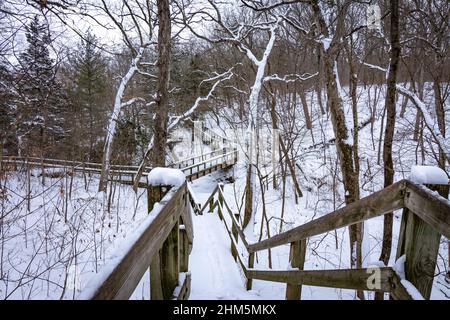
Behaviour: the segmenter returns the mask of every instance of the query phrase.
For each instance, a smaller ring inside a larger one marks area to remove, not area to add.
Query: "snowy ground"
[[[139,225],[147,215],[145,194],[135,195],[130,186],[116,185],[112,195],[110,212],[104,216],[103,195],[97,193],[98,178],[79,175],[73,177],[47,178],[44,186],[35,169],[28,183],[25,172],[11,173],[1,179],[6,192],[0,195],[1,206],[0,281],[0,298],[17,299],[73,299],[85,285],[111,257],[116,249]],[[304,196],[296,203],[291,179],[287,179],[284,224],[280,227],[282,188],[273,189],[271,182],[265,193],[265,203],[270,224],[271,236],[317,218],[342,206],[344,202],[342,186],[334,146],[309,148],[315,144],[329,140],[334,137],[329,117],[319,115],[315,95],[309,93],[307,97],[310,104],[314,131],[305,130],[300,101],[298,105],[297,118],[293,123],[297,134],[293,149],[298,155],[298,177]],[[194,245],[190,260],[190,270],[192,274],[192,299],[284,299],[285,284],[255,280],[252,291],[246,292],[243,273],[230,254],[230,243],[223,224],[215,214],[206,213],[202,216],[194,216]],[[378,105],[375,124],[365,126],[360,132],[359,146],[361,167],[360,184],[362,197],[381,189],[383,184],[383,165],[378,156],[384,93],[380,94],[378,101],[373,102],[374,86],[365,90],[359,87],[358,98],[359,119],[362,123],[370,114],[367,101],[370,93],[373,103]],[[416,111],[409,103],[404,118],[398,117],[393,152],[397,181],[409,176],[411,167],[416,164],[436,165],[429,150],[437,145],[428,143],[429,135],[425,129],[425,148],[412,139]],[[308,239],[305,269],[326,269],[349,268],[348,232],[346,228]],[[219,180],[224,183],[225,196],[233,211],[243,214],[242,199],[245,181],[244,159],[241,155],[239,164],[225,174],[217,172],[194,181],[192,187],[199,201],[205,202]],[[382,235],[383,217],[366,221],[363,245],[364,266],[378,260]],[[432,299],[450,299],[450,286],[444,276],[448,269],[448,240],[442,237]],[[355,299],[355,291],[313,287],[303,287],[302,299]],[[273,269],[288,269],[289,246],[280,246],[272,251]],[[258,187],[256,223],[248,234],[250,241],[258,241],[260,235],[262,207],[261,193]],[[132,299],[149,299],[149,276],[147,272],[133,294]],[[393,248],[389,265],[394,265],[396,247],[401,211],[395,213]],[[254,268],[268,268],[268,251],[258,252]],[[183,158],[191,154],[193,148],[187,142],[176,147],[176,154]],[[271,165],[261,166],[262,175],[271,174]],[[225,182],[224,177],[234,175],[235,183]],[[28,209],[27,192],[28,184],[32,187]],[[425,100],[432,103],[432,95],[426,90]],[[267,231],[264,224],[262,238],[267,238]],[[349,104],[347,100],[347,117],[351,116]],[[221,124],[216,124],[216,132],[221,132]],[[189,137],[189,132],[184,131],[183,136]],[[286,130],[289,123],[282,123]],[[204,153],[211,149],[204,146]]]
[[[299,180],[304,196],[296,203],[294,198],[292,180],[287,181],[284,223],[280,231],[281,195],[281,188],[274,190],[270,184],[265,193],[265,203],[270,224],[270,232],[271,236],[292,228],[331,212],[345,204],[334,144],[325,147],[309,148],[315,144],[334,138],[330,119],[325,116],[320,116],[315,95],[311,91],[307,96],[313,120],[313,131],[306,130],[301,116],[295,121],[297,137],[293,148],[300,155],[297,163],[302,170],[298,172]],[[378,87],[378,98],[374,99],[376,87],[372,86],[365,89],[358,87],[358,101],[359,123],[363,122],[370,117],[369,96],[372,105],[378,105],[374,125],[369,124],[359,131],[360,175],[361,197],[366,196],[383,188],[383,169],[382,156],[378,159],[382,126],[382,108],[384,101],[384,87]],[[404,116],[398,117],[394,139],[393,156],[396,172],[395,181],[410,177],[412,165],[436,165],[436,161],[430,152],[431,148],[436,149],[428,131],[424,128],[424,146],[413,138],[416,110],[409,101]],[[326,269],[349,268],[349,250],[348,229],[345,228],[309,239],[305,269]],[[380,254],[383,229],[383,216],[364,222],[365,236],[363,242],[363,267],[377,262]],[[448,260],[448,240],[442,237],[431,299],[450,299],[450,283],[446,282],[445,275],[449,269]],[[233,184],[225,183],[225,194],[228,202],[235,212],[243,214],[242,203],[246,174],[241,156],[239,165],[235,166],[233,175],[236,180]],[[355,299],[355,291],[305,286],[303,290],[302,299]],[[254,291],[260,296],[275,299],[284,299],[285,285],[262,281],[254,281]],[[193,183],[193,190],[197,193],[199,198],[206,199],[219,176],[201,178]],[[282,246],[272,251],[273,269],[287,269],[289,246]],[[401,211],[394,212],[393,245],[389,266],[394,266],[397,241],[401,219]],[[261,227],[262,201],[260,192],[257,196],[257,215],[251,241],[258,241]],[[254,268],[268,268],[267,250],[259,253]],[[433,98],[431,87],[427,83],[424,100],[432,106]],[[271,174],[270,153],[266,154],[268,166],[262,166],[263,175]],[[345,100],[347,117],[351,118],[350,100]],[[222,240],[229,246],[228,236],[224,233]],[[300,101],[297,101],[298,115],[302,113]],[[261,136],[267,135],[268,129],[262,128]],[[267,237],[267,229],[263,226],[263,239]],[[399,114],[402,97],[398,103]],[[215,232],[216,237],[221,237],[220,232]],[[450,128],[450,116],[446,122]],[[372,298],[374,294],[370,293],[366,297]],[[246,283],[242,280],[241,287]]]
[[[46,178],[43,186],[39,170],[32,170],[30,178],[31,193],[30,204],[28,209],[26,173],[22,171],[10,173],[1,180],[5,191],[1,198],[0,251],[1,256],[0,275],[0,299],[74,299],[86,284],[110,258],[121,241],[131,233],[147,215],[146,193],[140,192],[137,199],[131,187],[118,184],[114,185],[111,199],[110,212],[104,215],[102,194],[97,193],[98,177],[77,174],[72,180],[70,176],[55,178]]]

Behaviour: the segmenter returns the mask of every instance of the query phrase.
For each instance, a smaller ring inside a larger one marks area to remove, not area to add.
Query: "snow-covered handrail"
[[[77,298],[82,300],[93,299],[128,299],[131,295],[156,257],[159,257],[159,252],[166,242],[170,242],[168,254],[160,259],[174,259],[176,266],[176,271],[183,275],[183,283],[174,284],[172,288],[163,288],[169,290],[172,296],[162,298],[169,299],[175,294],[187,299],[189,295],[190,274],[187,269],[189,252],[192,245],[192,235],[187,234],[194,231],[190,225],[190,213],[189,202],[185,200],[187,189],[186,182],[182,184],[169,190],[159,203],[155,203],[152,210],[146,218],[133,233],[120,244],[111,260],[109,260],[91,280]],[[173,271],[168,268],[160,269],[161,277],[173,277]],[[162,172],[156,172],[152,178],[157,178]],[[178,176],[175,180],[167,183],[179,182]],[[160,168],[160,171],[175,169]],[[181,225],[186,226],[181,229]],[[155,275],[160,273],[155,271]],[[176,274],[176,279],[180,276]]]
[[[385,292],[389,292],[394,299],[404,299],[429,298],[441,235],[450,238],[450,202],[425,186],[408,180],[402,180],[371,195],[324,216],[257,243],[247,243],[238,221],[227,204],[220,186],[216,188],[203,207],[202,211],[209,205],[212,212],[217,206],[219,217],[223,220],[231,240],[231,250],[236,260],[240,264],[247,279],[247,289],[251,289],[253,279],[288,283],[286,297],[299,299],[294,287],[302,284],[306,285]],[[381,286],[375,289],[368,286],[368,280],[371,274],[368,269],[310,270],[303,271],[303,265],[299,261],[305,261],[305,251],[299,248],[306,246],[306,239],[376,217],[402,208],[406,210],[403,215],[398,247],[398,258],[403,255],[406,262],[406,276],[399,275],[393,267],[380,268]],[[293,254],[291,262],[296,261],[292,270],[259,270],[253,268],[256,251],[267,250],[290,243]],[[243,263],[241,255],[236,252],[238,236],[249,255],[247,263]],[[443,176],[437,179],[433,170],[433,180],[425,180],[434,183],[449,183]],[[232,228],[229,227],[223,216],[224,210],[230,214]],[[218,199],[214,201],[214,194],[218,194]]]

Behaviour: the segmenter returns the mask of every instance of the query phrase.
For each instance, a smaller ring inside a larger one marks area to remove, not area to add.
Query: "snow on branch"
[[[217,87],[222,83],[232,78],[234,74],[233,69],[237,66],[235,65],[229,69],[225,72],[214,76],[208,79],[203,80],[202,82],[208,82],[213,80],[211,79],[216,79],[216,82],[212,86],[207,95],[205,96],[198,97],[192,106],[185,112],[181,115],[173,117],[170,121],[167,128],[167,132],[169,133],[175,129],[178,124],[187,119],[194,113],[199,106],[201,102],[209,100],[212,96]],[[142,161],[136,174],[134,178],[133,185],[134,190],[136,191],[141,177],[149,156],[154,146],[154,136],[152,136],[149,143],[147,147]]]
[[[212,79],[217,79],[206,96],[198,97],[191,108],[180,116],[174,118],[174,120],[169,124],[168,129],[169,131],[176,127],[179,123],[192,115],[199,106],[200,102],[207,101],[213,94],[218,85],[227,80],[231,79],[234,74],[232,71],[235,67],[235,65],[225,72],[214,77],[210,79],[203,80],[202,82],[206,82]]]
[[[144,66],[146,66],[155,67],[157,63],[155,62],[140,62],[139,65]]]
[[[141,75],[145,76],[151,79],[158,79],[157,76],[147,72],[143,71],[139,69],[137,69],[137,72]]]
[[[396,87],[398,91],[409,98],[418,109],[421,113],[425,122],[425,123],[428,128],[449,162],[450,162],[450,149],[446,142],[445,138],[442,135],[436,123],[432,118],[426,107],[425,103],[413,92],[407,89],[402,86],[397,84]]]
[[[129,83],[132,79],[137,71],[137,66],[143,56],[144,52],[146,46],[141,46],[138,51],[136,55],[131,62],[128,70],[126,74],[122,78],[116,93],[113,111],[110,117],[107,128],[105,141],[104,146],[104,152],[102,162],[102,170],[101,174],[99,187],[99,191],[104,191],[106,188],[106,183],[108,178],[110,167],[110,162],[112,151],[112,144],[114,136],[116,132],[117,125],[117,121],[121,113],[122,104],[122,100],[126,89]]]
[[[371,64],[366,62],[362,62],[362,64],[372,69],[374,69],[379,71],[386,72],[387,74],[388,70],[387,69],[376,65]]]
[[[136,98],[133,98],[121,104],[121,108],[124,108],[132,105],[138,102],[142,102],[144,103],[146,102],[144,98],[138,97],[134,97]]]
[[[401,85],[397,84],[396,89],[402,94],[409,98],[422,115],[425,122],[425,124],[430,131],[433,137],[438,144],[440,148],[443,152],[448,162],[450,163],[450,148],[447,144],[445,139],[442,135],[439,128],[436,123],[431,116],[424,102],[413,92],[407,89]],[[387,73],[387,69],[378,66],[363,62],[363,65],[367,66],[374,69]]]
[[[290,74],[286,75],[283,77],[281,77],[277,74],[272,75],[264,77],[263,82],[270,81],[282,81],[288,83],[298,81],[305,81],[310,79],[318,75],[318,71],[317,73],[311,74],[307,73],[302,75],[294,74]]]

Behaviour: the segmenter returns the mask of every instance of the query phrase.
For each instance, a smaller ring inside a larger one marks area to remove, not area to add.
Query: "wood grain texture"
[[[257,243],[249,245],[248,252],[254,252],[301,240],[330,231],[358,223],[368,219],[373,218],[398,209],[403,208],[404,200],[405,181],[403,180],[360,200],[344,207],[324,216],[292,229],[288,231]]]
[[[305,261],[306,249],[306,239],[302,240],[291,243],[290,252],[290,256],[289,260],[292,268],[297,268],[302,271],[304,266]],[[301,285],[287,283],[286,288],[286,300],[301,300]]]
[[[306,285],[324,287],[349,289],[388,292],[391,291],[391,282],[390,278],[396,273],[390,268],[380,268],[381,279],[379,288],[374,288],[368,287],[368,281],[372,274],[371,269],[353,269],[331,270],[310,270],[306,271],[298,270],[288,270],[284,271],[270,270],[254,270],[248,269],[247,272],[248,277],[255,279],[278,282],[287,283],[294,285]]]
[[[159,203],[164,206],[160,212],[155,218],[147,229],[142,233],[129,251],[123,254],[119,262],[111,272],[107,275],[106,279],[95,291],[91,299],[128,299],[141,279],[143,275],[150,265],[153,258],[158,252],[167,238],[180,217],[182,211],[180,205],[180,200],[186,191],[186,186],[185,184],[178,188],[172,188]]]
[[[426,187],[419,186],[411,182],[407,181],[407,191],[405,195],[405,205],[409,210],[413,212],[442,235],[450,239],[450,203],[441,197],[436,196],[424,189]]]

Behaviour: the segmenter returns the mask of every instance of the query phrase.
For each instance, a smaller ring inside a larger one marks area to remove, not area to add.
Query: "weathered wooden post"
[[[151,262],[150,269],[150,296],[152,300],[164,300],[161,282],[161,271],[160,264],[161,266],[160,256],[159,252],[155,254]],[[162,192],[161,187],[157,186],[150,186],[150,184],[147,188],[147,194],[148,214],[153,210],[154,204],[162,199]]]
[[[249,252],[248,265],[248,269],[252,269],[254,266],[254,262],[255,254],[256,253],[252,252],[250,254]],[[247,278],[246,288],[247,290],[251,290],[252,288],[252,280],[251,278]]]
[[[179,255],[180,266],[179,271],[182,272],[187,272],[188,270],[189,254],[189,242],[186,229],[184,223],[183,225],[181,220],[179,226],[179,251],[180,257]]]
[[[178,245],[179,237],[179,224],[177,220],[169,235],[159,251],[153,258],[150,267],[150,283],[151,299],[154,300],[171,299],[174,288],[178,285],[179,263]],[[148,211],[151,212],[155,203],[160,201],[168,190],[165,189],[168,187],[154,186],[148,186],[147,190],[148,202]]]
[[[306,248],[306,239],[304,240],[296,241],[291,243],[290,250],[290,255],[289,259],[290,261],[291,267],[296,268],[303,270],[305,260]],[[299,300],[301,297],[301,291],[302,285],[294,285],[288,283],[286,289],[286,300]]]
[[[153,208],[155,203],[160,202],[163,197],[163,192],[162,187],[158,186],[150,186],[150,185],[146,188],[147,190],[147,197],[148,213],[150,213],[151,212]]]
[[[238,230],[235,224],[233,222],[232,225],[232,235],[237,245],[238,241]],[[233,241],[231,241],[231,252],[233,257],[237,262],[237,253],[238,255],[237,249]],[[234,216],[236,221],[239,221],[239,213],[235,213]]]
[[[223,221],[223,212],[222,212],[224,200],[223,197],[223,185],[224,184],[220,183],[218,185],[219,190],[218,195],[218,215],[221,221],[222,219]]]
[[[212,197],[214,196],[210,197],[209,202],[209,212],[212,213],[213,213],[214,207],[214,197]]]
[[[150,264],[150,298],[153,300],[163,300],[164,298],[162,290],[161,281],[161,263],[159,251],[153,258]],[[149,214],[155,205],[155,203],[161,201],[162,197],[163,197],[161,187],[157,186],[147,186],[147,210]]]
[[[425,299],[429,299],[431,294],[432,287],[438,255],[441,234],[424,221],[418,216],[414,214],[413,210],[404,209],[402,219],[400,230],[399,241],[396,255],[397,259],[405,254],[405,278],[415,286]],[[420,207],[419,199],[407,190],[405,196],[405,200],[410,208],[415,206]],[[437,190],[440,186],[432,185],[426,185],[432,190]]]
[[[163,297],[165,300],[172,299],[174,289],[178,286],[179,270],[180,263],[179,262],[179,249],[178,245],[179,241],[179,225],[177,221],[168,237],[164,243],[160,251],[160,257],[161,265],[160,263],[161,273],[161,280]]]

